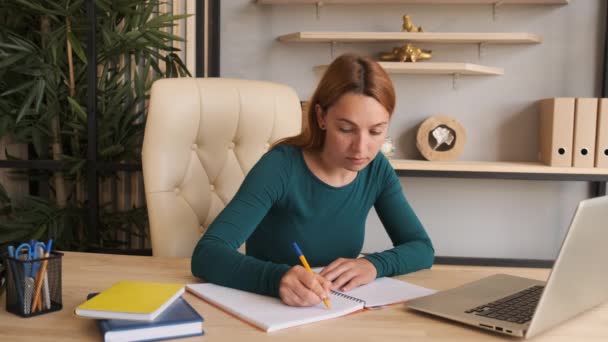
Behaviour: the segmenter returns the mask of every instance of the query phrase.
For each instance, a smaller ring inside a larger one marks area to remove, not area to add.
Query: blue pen
[[[22,309],[24,314],[29,315],[32,311],[32,303],[34,292],[35,280],[37,269],[37,262],[33,261],[37,259],[36,242],[32,240],[28,243],[23,243],[16,248],[15,253],[15,259],[21,260],[14,265],[21,265],[20,267],[16,267],[18,271],[24,270],[23,279],[21,273],[18,278],[23,280],[22,286],[23,285]]]
[[[49,239],[49,241],[47,243],[46,250],[46,254],[50,254],[52,249],[53,239]]]
[[[19,270],[19,263],[11,259],[7,259],[7,271],[11,272],[12,278],[12,282],[15,289],[17,293],[16,295],[17,307],[22,309],[23,305],[23,291],[21,279],[22,279],[21,274]],[[15,248],[13,245],[9,245],[7,249],[8,249],[8,254],[10,258],[15,259]]]

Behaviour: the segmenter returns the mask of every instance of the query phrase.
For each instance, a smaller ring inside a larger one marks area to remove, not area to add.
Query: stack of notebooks
[[[123,281],[115,284],[103,292],[89,294],[88,300],[75,309],[75,313],[79,316],[98,319],[98,325],[105,341],[142,341],[172,339],[176,338],[203,335],[202,323],[203,319],[181,296],[184,292],[184,285],[178,284],[167,284]]]

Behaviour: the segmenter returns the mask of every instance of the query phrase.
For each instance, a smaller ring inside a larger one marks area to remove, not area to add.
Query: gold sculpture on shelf
[[[409,43],[401,47],[394,47],[392,52],[388,53],[384,52],[380,53],[379,58],[382,61],[414,62],[422,60],[427,60],[432,58],[432,51],[418,48]]]
[[[423,32],[422,26],[418,27],[413,24],[409,15],[405,15],[404,14],[403,19],[402,31],[407,32]]]

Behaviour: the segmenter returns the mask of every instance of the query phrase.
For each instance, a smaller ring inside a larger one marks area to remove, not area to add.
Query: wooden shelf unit
[[[420,62],[412,63],[408,62],[404,63],[400,62],[378,62],[388,73],[397,74],[428,74],[439,75],[443,74],[448,75],[473,75],[477,76],[488,75],[503,75],[505,71],[501,68],[498,68],[468,63],[452,63],[430,62]]]
[[[566,167],[554,167],[545,165],[538,162],[492,162],[470,161],[459,161],[443,162],[420,160],[396,159],[391,159],[391,164],[395,170],[415,170],[464,171],[487,172],[509,172],[516,173],[575,174],[603,175],[608,176],[608,168],[588,168]]]
[[[277,37],[280,42],[309,42],[313,43],[326,42],[416,42],[454,44],[531,44],[540,43],[542,40],[540,36],[529,33],[451,33],[429,32],[412,33],[410,32],[296,32]]]
[[[390,162],[393,167],[400,175],[425,176],[443,176],[474,178],[493,178],[516,179],[553,180],[565,180],[608,181],[608,168],[602,168],[551,167],[537,162],[491,162],[469,161],[436,162],[432,161],[419,160],[392,159]]]
[[[489,67],[470,63],[452,63],[430,62],[423,62],[425,61],[413,63],[409,62],[378,62],[389,74],[414,74],[437,75],[474,75],[478,76],[485,75],[504,75],[504,70],[500,68]],[[327,65],[323,65],[316,67],[323,69],[327,68]]]
[[[278,5],[294,5],[299,4],[322,5],[340,5],[363,4],[422,4],[445,5],[474,5],[478,4],[499,5],[567,5],[570,0],[485,0],[322,0],[324,1],[316,0],[257,0],[257,4]]]

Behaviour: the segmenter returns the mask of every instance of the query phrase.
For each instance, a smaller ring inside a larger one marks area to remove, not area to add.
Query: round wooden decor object
[[[449,161],[457,159],[463,151],[466,140],[466,134],[462,125],[452,118],[444,115],[435,115],[425,120],[420,126],[417,132],[416,146],[425,159],[432,161]]]

